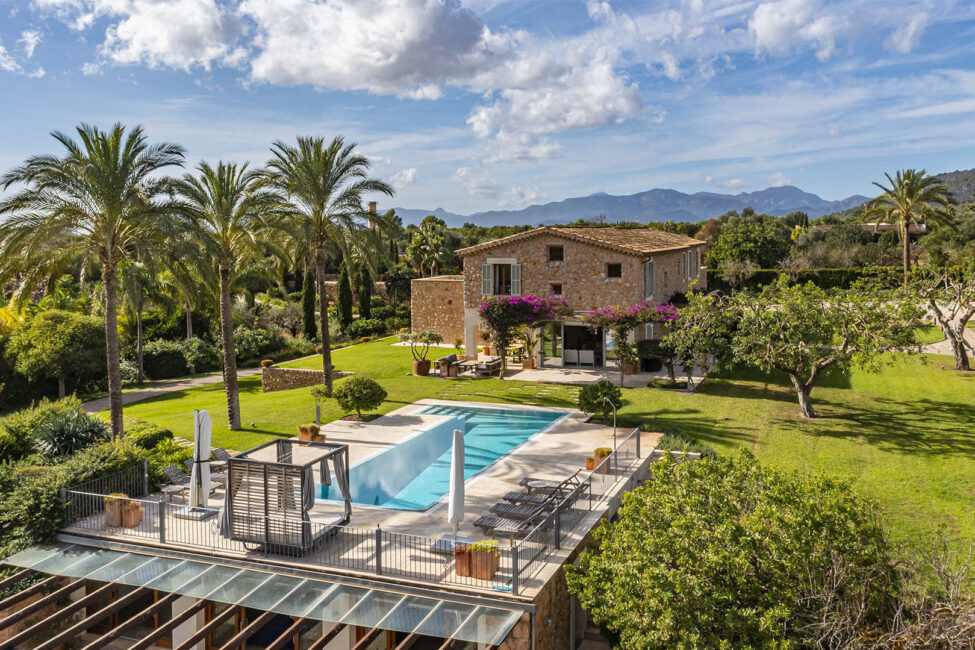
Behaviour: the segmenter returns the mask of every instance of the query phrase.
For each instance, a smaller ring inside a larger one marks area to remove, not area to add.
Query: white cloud
[[[392,185],[397,189],[401,189],[415,182],[418,177],[418,172],[417,168],[407,168],[393,175],[390,180]]]
[[[18,40],[18,43],[21,44],[25,58],[30,59],[33,55],[36,48],[42,39],[40,32],[33,30],[26,30],[21,32],[21,36]]]
[[[835,40],[841,29],[842,21],[831,15],[820,15],[824,11],[817,0],[775,0],[758,4],[748,24],[748,31],[754,40],[756,52],[777,55],[790,54],[802,44],[813,44],[817,50],[817,56],[821,61],[831,57],[836,47]]]
[[[745,180],[741,178],[732,178],[725,180],[719,180],[712,175],[705,175],[703,179],[706,184],[716,187],[729,190],[742,189],[748,187],[749,183]]]
[[[528,189],[514,185],[503,193],[498,203],[499,208],[517,210],[537,202],[541,196],[536,189]]]
[[[902,54],[906,54],[910,52],[917,46],[924,31],[929,21],[928,15],[923,11],[914,15],[909,21],[898,26],[885,42],[885,46],[890,50]]]
[[[780,187],[792,184],[792,179],[790,178],[784,173],[780,171],[775,173],[769,178],[769,182],[770,186],[775,187]]]
[[[451,180],[456,184],[460,185],[469,195],[483,198],[492,197],[496,197],[500,192],[500,187],[497,181],[491,178],[482,171],[473,170],[465,166],[457,169],[453,175]]]
[[[0,70],[12,73],[19,74],[34,78],[40,78],[44,76],[45,72],[43,68],[39,67],[31,71],[25,69],[21,63],[0,43]]]
[[[508,132],[501,127],[490,142],[481,158],[487,163],[492,163],[516,160],[527,160],[548,159],[556,157],[562,151],[562,146],[557,142],[548,138],[529,133],[519,132]]]

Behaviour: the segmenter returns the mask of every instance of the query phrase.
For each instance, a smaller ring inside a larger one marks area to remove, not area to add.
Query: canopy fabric
[[[335,466],[335,477],[344,500],[345,508],[345,516],[347,519],[351,517],[351,497],[347,470],[345,466],[345,458],[340,454],[333,456],[333,462]]]
[[[189,506],[196,508],[206,507],[206,500],[210,490],[211,420],[207,410],[194,411],[194,461],[192,465]]]
[[[464,482],[465,476],[465,447],[464,432],[456,428],[453,433],[453,443],[451,461],[449,495],[447,521],[455,526],[455,533],[458,526],[463,522],[465,494]]]
[[[418,634],[490,645],[499,645],[522,616],[522,611],[470,604],[276,573],[247,569],[201,561],[102,549],[70,544],[34,546],[5,559],[6,564],[49,574],[141,587],[296,617]]]

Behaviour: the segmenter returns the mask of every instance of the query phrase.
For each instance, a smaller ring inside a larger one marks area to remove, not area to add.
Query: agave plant
[[[53,415],[37,427],[34,434],[34,447],[37,452],[48,458],[54,459],[68,456],[92,444],[110,437],[111,430],[107,422],[80,411],[66,411]]]

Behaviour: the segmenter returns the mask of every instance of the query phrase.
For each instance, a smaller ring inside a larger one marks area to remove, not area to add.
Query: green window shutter
[[[481,291],[482,295],[492,295],[492,264],[481,264],[481,279],[482,289]]]

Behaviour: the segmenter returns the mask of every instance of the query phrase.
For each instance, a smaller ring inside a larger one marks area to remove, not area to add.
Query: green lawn
[[[763,461],[782,468],[825,472],[853,479],[862,493],[880,500],[897,538],[931,532],[943,524],[961,544],[975,538],[975,372],[967,376],[940,367],[949,357],[901,357],[877,375],[857,371],[848,377],[827,377],[812,395],[822,417],[814,421],[800,420],[794,397],[783,379],[740,370],[709,382],[695,395],[654,389],[627,389],[620,422],[630,426],[649,421],[658,429],[680,429],[726,452],[740,446],[750,449]],[[214,444],[242,451],[274,436],[292,436],[298,423],[312,421],[315,407],[307,389],[261,394],[259,376],[240,380],[243,422],[254,424],[241,432],[229,432],[224,424],[225,402],[221,384],[202,387],[126,406],[125,413],[169,427],[180,436],[191,437],[192,408],[208,408],[214,419]],[[337,350],[333,355],[336,367],[380,380],[391,396],[380,411],[386,412],[424,397],[556,406],[574,406],[572,387],[494,380],[444,380],[408,376],[411,358],[408,348],[389,345],[393,338]],[[331,399],[324,408],[323,419],[331,420],[343,415]],[[321,361],[316,358],[281,365],[315,368]]]

